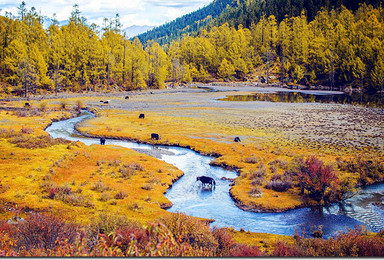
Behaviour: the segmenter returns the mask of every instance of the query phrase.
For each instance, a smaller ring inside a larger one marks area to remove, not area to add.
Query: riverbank
[[[356,156],[356,153],[373,158],[383,158],[384,140],[383,136],[384,122],[382,110],[348,105],[309,103],[311,104],[299,104],[260,102],[235,102],[217,101],[227,95],[251,93],[255,91],[276,91],[269,88],[246,87],[208,86],[212,91],[196,88],[184,88],[168,90],[150,90],[130,95],[126,100],[126,93],[117,93],[107,96],[80,97],[74,96],[65,100],[69,104],[75,104],[79,101],[85,106],[92,108],[99,116],[86,124],[79,126],[79,130],[92,136],[105,136],[118,139],[125,139],[154,144],[172,145],[190,148],[203,154],[216,156],[212,164],[237,170],[240,176],[236,180],[231,190],[232,197],[246,210],[282,211],[307,205],[309,201],[301,201],[298,188],[294,188],[287,192],[277,192],[263,187],[274,174],[284,175],[285,169],[283,164],[289,165],[293,159],[301,156],[316,155],[327,164],[336,165],[336,157],[347,158]],[[264,170],[263,181],[256,185],[259,189],[261,195],[253,196],[249,193],[255,188],[253,173],[260,169]],[[53,97],[44,101],[51,106],[60,107],[62,100]],[[150,133],[157,133],[161,136],[159,141],[151,140]],[[339,173],[343,180],[349,179],[350,172]],[[38,107],[41,101],[30,101],[32,107]],[[232,142],[237,135],[241,140],[240,144]],[[141,112],[145,114],[145,120],[137,118]],[[150,154],[156,157],[161,156],[155,150]],[[19,101],[19,107],[23,107],[23,102]],[[108,97],[108,104],[103,102]],[[281,163],[273,165],[277,161]]]
[[[31,213],[41,212],[65,216],[68,221],[87,225],[100,214],[123,215],[129,219],[144,224],[170,214],[164,209],[169,207],[173,204],[163,195],[183,173],[174,167],[147,155],[128,149],[109,146],[93,145],[89,147],[80,143],[50,138],[44,130],[54,122],[77,115],[78,111],[69,109],[76,106],[76,102],[67,102],[67,108],[59,109],[57,105],[48,103],[42,111],[37,104],[32,103],[33,108],[21,108],[19,102],[10,102],[6,107],[18,109],[0,111],[0,150],[2,154],[0,172],[0,219],[7,220],[16,215],[25,218]]]
[[[383,110],[344,105],[328,104],[289,104],[261,102],[217,102],[218,97],[234,93],[238,94],[240,90],[222,86],[216,91],[207,93],[191,92],[160,94],[153,94],[133,98],[128,101],[117,98],[113,100],[106,106],[95,103],[88,104],[98,108],[98,117],[78,128],[83,132],[99,136],[133,140],[146,143],[180,146],[190,148],[203,154],[213,155],[217,158],[211,163],[231,169],[237,169],[240,175],[236,180],[230,194],[244,209],[259,211],[280,211],[314,204],[314,202],[300,201],[299,190],[295,188],[289,192],[278,192],[260,187],[262,196],[249,196],[253,186],[252,173],[259,168],[265,168],[264,184],[275,174],[283,174],[285,170],[280,167],[271,167],[271,163],[280,159],[288,165],[293,158],[315,154],[327,164],[336,164],[336,157],[346,158],[361,153],[374,158],[382,158],[383,136],[379,134],[383,128]],[[149,137],[153,131],[161,136],[159,141],[154,141]],[[350,173],[339,172],[341,179],[347,179]],[[237,136],[241,137],[242,143],[234,143],[233,139]],[[140,113],[145,113],[145,120],[137,118]]]

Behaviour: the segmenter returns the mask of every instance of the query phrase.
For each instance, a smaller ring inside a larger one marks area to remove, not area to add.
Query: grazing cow
[[[159,135],[156,133],[151,133],[151,139],[158,140],[159,140]]]
[[[24,106],[25,107],[30,107],[30,103],[26,102]]]
[[[139,117],[139,119],[144,119],[145,118],[145,114],[140,114]]]
[[[100,139],[100,143],[101,145],[105,145],[105,141],[106,141],[104,137],[101,137]]]
[[[104,101],[102,100],[100,100],[100,103],[104,103]]]
[[[205,186],[207,184],[211,186],[211,189],[216,184],[214,179],[210,177],[204,176],[199,176],[201,177],[197,177],[196,181],[201,181],[202,185]]]
[[[107,101],[104,101],[104,104],[109,104],[109,100],[105,100]]]
[[[241,142],[240,138],[239,137],[235,137],[234,142]]]
[[[129,96],[125,96],[125,99],[129,99]]]

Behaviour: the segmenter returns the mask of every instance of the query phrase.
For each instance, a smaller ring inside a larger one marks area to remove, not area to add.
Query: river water
[[[335,204],[330,207],[317,209],[311,208],[302,208],[279,213],[257,213],[244,211],[235,206],[234,202],[229,194],[229,181],[221,180],[221,177],[233,178],[237,176],[236,172],[209,165],[212,157],[201,155],[189,149],[177,147],[155,146],[119,140],[106,139],[106,145],[116,145],[137,150],[142,152],[157,149],[164,152],[159,159],[175,166],[184,172],[184,176],[179,179],[165,195],[174,204],[168,211],[175,212],[183,212],[192,216],[207,218],[216,220],[210,225],[220,227],[232,227],[238,230],[243,229],[247,231],[289,235],[293,235],[296,231],[309,233],[321,225],[325,238],[335,234],[339,231],[347,231],[347,229],[353,229],[358,225],[364,225],[369,229],[376,232],[384,228],[384,213],[383,208],[372,205],[372,201],[380,203],[384,200],[384,184],[374,185],[363,189],[361,193],[341,204]],[[52,123],[46,130],[53,138],[62,138],[73,141],[81,141],[87,145],[99,144],[99,139],[84,137],[75,130],[75,125],[84,120],[92,118],[93,114],[84,111],[79,117]],[[216,182],[216,186],[213,190],[202,188],[195,178],[202,175],[213,177]]]

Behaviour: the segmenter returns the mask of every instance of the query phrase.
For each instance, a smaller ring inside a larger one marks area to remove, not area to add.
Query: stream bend
[[[358,225],[365,225],[371,230],[377,232],[384,228],[384,212],[383,207],[374,206],[383,202],[384,194],[384,184],[373,185],[362,190],[360,194],[341,204],[335,204],[330,207],[321,209],[303,208],[291,210],[280,213],[258,213],[244,211],[235,206],[234,202],[229,194],[229,181],[221,180],[221,177],[234,178],[238,175],[233,171],[225,170],[219,167],[208,165],[213,158],[199,154],[189,149],[171,146],[156,146],[145,144],[141,144],[123,140],[106,139],[106,144],[115,145],[133,149],[143,153],[160,155],[158,158],[177,167],[184,172],[184,176],[174,183],[165,195],[174,205],[168,211],[175,212],[183,212],[188,215],[216,220],[211,224],[218,227],[232,227],[238,230],[243,229],[247,231],[269,233],[285,235],[292,235],[296,232],[304,230],[309,234],[315,227],[322,226],[325,238],[335,234],[339,231],[347,231],[347,229],[353,229]],[[81,115],[75,118],[52,123],[46,130],[53,138],[62,138],[72,141],[81,141],[87,145],[99,144],[99,138],[84,137],[75,130],[75,125],[80,122],[95,117],[91,112],[83,111]],[[216,187],[212,190],[202,188],[195,178],[202,175],[213,177],[216,182]],[[157,153],[152,153],[155,148]]]

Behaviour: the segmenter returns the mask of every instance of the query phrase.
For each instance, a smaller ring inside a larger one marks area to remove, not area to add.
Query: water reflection
[[[316,94],[300,92],[278,91],[279,92],[256,93],[249,95],[232,95],[218,100],[223,101],[264,101],[273,102],[296,103],[327,103],[348,104],[352,104],[356,105],[359,104],[376,107],[384,107],[384,100],[379,95],[357,94],[347,95],[349,94],[328,94],[316,93]]]

